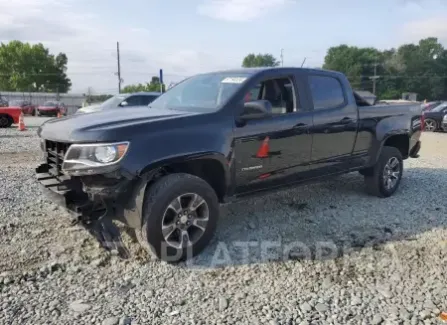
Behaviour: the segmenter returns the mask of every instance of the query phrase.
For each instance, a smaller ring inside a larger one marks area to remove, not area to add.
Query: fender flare
[[[386,134],[378,144],[376,147],[378,148],[373,150],[376,150],[372,153],[370,162],[369,166],[374,166],[377,162],[379,158],[385,144],[387,140],[394,136],[402,136],[402,135],[406,136],[410,138],[410,135],[406,132],[397,132],[399,133],[394,133]]]
[[[215,159],[221,163],[225,173],[226,186],[230,185],[229,181],[230,173],[229,167],[224,165],[225,157],[219,153],[197,153],[199,154],[179,156],[162,160],[146,166],[135,182],[131,192],[130,192],[126,203],[123,208],[123,213],[124,221],[130,228],[139,229],[141,228],[143,218],[144,200],[147,188],[150,183],[163,169],[163,167],[173,163],[203,159]]]

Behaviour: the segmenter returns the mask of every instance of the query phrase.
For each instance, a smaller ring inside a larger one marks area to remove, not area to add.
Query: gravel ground
[[[133,255],[131,260],[122,260],[101,250],[96,243],[82,228],[70,226],[66,213],[51,203],[43,200],[34,178],[34,168],[40,160],[39,145],[34,128],[24,132],[0,129],[0,136],[0,304],[0,324],[304,324],[440,324],[439,313],[447,310],[446,273],[447,231],[443,228],[447,220],[445,197],[447,146],[447,134],[424,134],[421,158],[406,161],[406,168],[400,189],[392,198],[382,199],[367,196],[363,191],[363,179],[355,173],[317,184],[302,187],[223,207],[217,235],[211,246],[192,262],[175,266],[147,259],[131,236],[124,237]]]

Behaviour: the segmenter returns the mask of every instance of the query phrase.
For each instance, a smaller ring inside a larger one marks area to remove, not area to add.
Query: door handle
[[[309,126],[307,124],[303,123],[299,123],[293,126],[295,127],[292,128],[303,128]]]
[[[340,120],[340,123],[343,124],[348,124],[352,122],[354,120],[348,117],[344,117],[344,118]]]

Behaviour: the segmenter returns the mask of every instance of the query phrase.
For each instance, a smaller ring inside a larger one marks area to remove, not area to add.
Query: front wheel
[[[5,114],[4,115],[0,115],[0,128],[9,128],[13,123],[13,121],[11,117]]]
[[[164,176],[158,180],[146,190],[144,202],[142,228],[136,230],[136,236],[142,247],[157,258],[172,263],[179,262],[198,255],[208,244],[214,235],[219,214],[219,203],[215,191],[207,182],[200,178],[189,174],[180,173]]]
[[[369,194],[380,197],[390,197],[398,188],[402,177],[403,169],[403,161],[401,152],[397,148],[385,146],[382,150],[379,158],[376,164],[372,169],[372,173],[369,175],[365,175],[365,179],[366,189]]]

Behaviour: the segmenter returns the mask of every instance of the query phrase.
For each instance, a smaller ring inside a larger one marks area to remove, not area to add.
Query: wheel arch
[[[128,201],[124,209],[124,220],[126,224],[132,228],[137,228],[141,227],[144,212],[143,209],[144,199],[147,191],[151,184],[161,177],[171,173],[188,173],[199,177],[207,181],[214,190],[220,202],[223,201],[230,183],[230,169],[226,159],[223,154],[211,152],[204,152],[186,156],[181,156],[173,157],[156,162],[145,167],[139,174],[138,180],[134,184],[132,192],[129,194]]]
[[[380,142],[376,140],[376,143],[372,145],[370,153],[370,160],[367,166],[370,167],[374,166],[378,161],[384,146],[388,146],[395,147],[401,152],[403,159],[407,159],[409,157],[410,145],[410,140],[411,138],[409,133],[392,133],[384,136]]]
[[[381,149],[382,151],[384,146],[388,146],[397,148],[401,153],[403,158],[404,159],[405,159],[409,157],[410,144],[410,138],[409,134],[395,134],[387,136],[382,142]]]

